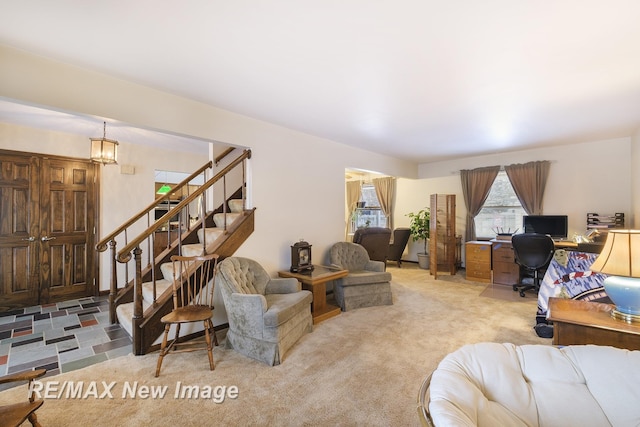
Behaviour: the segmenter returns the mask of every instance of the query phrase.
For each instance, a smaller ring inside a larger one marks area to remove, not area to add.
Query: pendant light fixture
[[[106,139],[106,122],[103,123],[103,138],[91,138],[91,152],[90,157],[92,161],[98,162],[106,165],[109,164],[117,164],[117,147],[119,143],[114,140]]]

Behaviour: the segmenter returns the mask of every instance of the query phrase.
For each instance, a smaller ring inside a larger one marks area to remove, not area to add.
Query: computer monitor
[[[568,230],[568,215],[527,215],[523,217],[523,229],[525,233],[536,233],[549,235],[556,240],[562,240],[567,238]]]

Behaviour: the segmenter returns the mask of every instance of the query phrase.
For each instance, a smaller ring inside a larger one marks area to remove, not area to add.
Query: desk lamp
[[[605,244],[602,251],[591,267],[591,271],[600,272],[609,276],[603,282],[606,293],[617,307],[611,312],[612,317],[630,323],[640,322],[640,230],[609,230]]]

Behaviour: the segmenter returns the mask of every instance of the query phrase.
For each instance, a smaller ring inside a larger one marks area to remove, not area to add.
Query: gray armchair
[[[280,364],[288,350],[306,333],[312,330],[311,304],[312,293],[303,289],[295,278],[270,278],[261,265],[250,259],[230,256],[218,264],[219,271],[216,277],[216,286],[220,288],[229,322],[229,329],[226,336],[226,347],[234,349],[243,354],[272,366]]]
[[[371,261],[365,248],[358,244],[347,242],[338,242],[331,247],[330,254],[330,262],[333,264],[349,271],[349,275],[334,281],[334,298],[343,311],[364,307],[393,304],[390,284],[391,274],[385,271],[385,263],[380,261]]]

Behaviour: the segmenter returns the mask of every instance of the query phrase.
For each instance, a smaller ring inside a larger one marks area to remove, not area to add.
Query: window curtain
[[[351,218],[356,208],[358,202],[360,198],[361,194],[362,181],[346,181],[346,218],[345,237],[345,241],[348,241],[349,226],[351,222]]]
[[[471,170],[460,170],[463,196],[467,211],[467,215],[465,235],[465,241],[472,241],[476,239],[475,222],[474,220],[482,208],[487,198],[493,183],[500,169],[500,166],[491,166],[489,167],[479,168]]]
[[[515,192],[525,211],[529,215],[541,215],[543,212],[543,197],[550,168],[550,161],[536,161],[523,164],[516,164],[505,166],[505,170]]]
[[[393,207],[393,200],[395,192],[395,177],[385,177],[383,178],[377,178],[372,180],[373,184],[381,209],[387,220],[387,227],[393,230],[393,219],[392,215]]]

